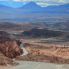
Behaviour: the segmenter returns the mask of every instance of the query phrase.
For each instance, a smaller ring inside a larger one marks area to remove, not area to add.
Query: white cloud
[[[12,0],[10,1],[15,1],[26,2],[32,1],[37,2],[41,2],[52,3],[50,2],[55,3],[69,3],[69,0]]]
[[[0,0],[1,1],[10,1],[23,2],[28,2],[32,1],[37,3],[38,4],[42,6],[53,5],[57,5],[67,3],[69,3],[69,0]]]
[[[69,0],[0,0],[1,1],[15,1],[26,2],[32,1],[37,2],[57,2],[55,3],[59,2],[64,3],[69,3]]]
[[[12,0],[15,1],[21,1],[19,0]]]

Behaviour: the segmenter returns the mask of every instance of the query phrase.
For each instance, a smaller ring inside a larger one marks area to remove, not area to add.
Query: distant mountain
[[[66,4],[62,5],[52,6],[44,7],[45,12],[46,11],[50,12],[54,12],[57,13],[55,12],[60,13],[69,13],[69,4]]]
[[[11,11],[12,10],[15,9],[15,10],[20,10],[20,11],[16,11],[17,13],[23,13],[24,10],[24,14],[25,12],[34,12],[35,10],[37,12],[39,11],[39,12],[57,12],[58,13],[58,12],[61,13],[62,12],[66,13],[66,12],[69,13],[69,4],[59,5],[56,6],[55,4],[54,6],[41,7],[41,6],[39,6],[38,4],[35,3],[35,2],[29,2],[21,7],[19,8],[13,8],[7,5],[4,5],[4,4],[0,4],[0,10],[4,9],[5,11]],[[18,3],[17,4],[18,4]],[[20,3],[19,3],[20,4]],[[12,9],[11,8],[12,8]],[[11,9],[11,10],[10,9]],[[26,10],[26,11],[25,11]]]
[[[22,2],[12,1],[0,1],[0,5],[8,6],[14,8],[18,8],[24,5],[26,3]]]
[[[5,13],[6,11],[10,11],[14,9],[12,8],[11,7],[0,4],[0,14],[1,12],[1,11]]]
[[[2,21],[6,19],[10,19],[15,18],[16,14],[18,14],[18,13],[15,8],[14,8],[0,4],[0,22],[2,19]]]
[[[0,8],[9,8],[11,7],[7,6],[0,4]]]
[[[61,5],[61,7],[66,8],[68,8],[69,10],[69,3],[67,4]]]
[[[59,13],[69,13],[69,4],[59,5],[55,6],[57,5],[52,6],[42,7],[37,4],[33,2],[30,2],[24,5],[24,6],[19,9],[21,9],[25,11],[25,9],[27,13],[28,11],[31,12],[35,12],[33,11],[39,12],[37,11],[41,12],[45,12],[54,13],[52,12]]]
[[[58,6],[54,6],[42,7],[37,4],[34,2],[30,2],[26,4],[19,8],[14,8],[1,4],[0,5],[0,21],[9,22],[7,21],[11,22],[9,21],[14,22],[39,22],[37,21],[44,22],[49,22],[47,23],[52,22],[54,22],[59,20],[60,22],[60,14],[69,14],[69,4],[60,5]],[[55,12],[58,16],[56,18],[54,14]],[[65,19],[64,17],[63,22]],[[66,18],[67,20],[67,15]],[[49,13],[49,17],[48,15]]]
[[[29,13],[34,12],[41,12],[42,11],[42,7],[37,4],[34,2],[30,2],[28,3],[18,9],[21,9],[24,13],[28,13],[29,11]]]
[[[0,4],[0,14],[4,13],[2,14],[11,12],[12,13],[14,9],[14,8],[7,6]]]
[[[69,4],[60,5],[56,6],[57,5],[52,6],[42,7],[37,4],[33,2],[30,2],[26,4],[19,8],[14,8],[12,9],[17,9],[21,11],[20,13],[21,13],[25,12],[23,13],[27,12],[26,13],[30,12],[28,13],[36,11],[37,12],[47,12],[51,13],[55,12],[60,13],[64,12],[65,13],[69,13],[69,9],[68,11],[69,8]],[[0,9],[4,9],[7,8],[5,9],[10,8],[8,9],[13,8],[7,5],[6,5],[2,4],[4,5],[0,4]],[[18,4],[18,3],[17,2],[17,4]],[[19,4],[20,4],[20,3],[19,2]],[[18,13],[19,13],[19,12],[18,11]]]
[[[30,2],[26,4],[22,7],[20,8],[25,9],[38,9],[42,7],[38,5],[34,2]]]

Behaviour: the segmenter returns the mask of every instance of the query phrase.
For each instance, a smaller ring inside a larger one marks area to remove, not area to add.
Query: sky
[[[7,5],[10,5],[10,6],[20,6],[26,4],[27,2],[33,1],[33,2],[36,2],[38,5],[40,5],[40,6],[48,6],[48,5],[61,5],[61,4],[66,4],[66,3],[69,3],[69,0],[0,0],[0,4],[1,2],[5,4],[6,3]],[[17,4],[17,2],[19,2],[19,4]],[[13,3],[13,2],[16,2],[16,3]],[[6,2],[7,2],[7,3]]]

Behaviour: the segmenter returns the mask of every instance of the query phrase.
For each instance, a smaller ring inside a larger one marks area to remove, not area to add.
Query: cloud
[[[41,2],[69,2],[69,0],[11,0],[14,1],[27,1],[25,2],[30,1]]]
[[[32,1],[37,3],[38,4],[42,6],[53,5],[58,5],[62,4],[69,3],[69,0],[0,0],[1,1],[9,1],[22,2],[28,2]]]
[[[26,2],[32,1],[37,2],[65,2],[65,3],[69,2],[69,0],[0,0],[1,1],[15,1]]]

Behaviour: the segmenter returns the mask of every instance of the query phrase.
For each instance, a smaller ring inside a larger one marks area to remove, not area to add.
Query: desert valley
[[[42,62],[50,63],[65,64],[69,64],[69,39],[68,41],[69,32],[67,31],[68,32],[56,30],[50,30],[46,28],[44,28],[41,26],[33,25],[31,28],[31,24],[13,24],[13,27],[10,23],[5,25],[3,24],[2,26],[4,26],[4,28],[2,27],[0,33],[0,44],[2,47],[0,49],[1,53],[0,62],[1,65],[9,65],[7,64],[14,66],[14,65],[18,65],[19,64],[16,61],[29,61]],[[20,46],[20,44],[24,44],[23,45],[25,49],[24,48],[22,53],[22,48],[18,46]],[[20,56],[20,54],[24,53],[24,51],[26,52],[27,51],[28,53],[24,55]],[[15,61],[11,59],[14,58],[15,58]],[[30,29],[28,28],[30,25]],[[8,27],[10,27],[9,29],[8,31]],[[26,51],[24,50],[26,49]],[[11,28],[12,27],[14,28]],[[21,28],[22,27],[24,28]]]
[[[66,3],[66,2],[62,4],[63,3],[50,2],[55,4],[50,4],[48,7],[47,4],[45,0],[45,4],[44,3],[38,1],[39,3],[33,1],[25,3],[23,2],[16,2],[12,2],[8,0],[7,2],[0,1],[0,69],[69,69],[69,3]],[[47,6],[44,7],[42,6],[40,5],[44,5],[43,4]],[[16,6],[21,6],[19,7],[14,7]]]

